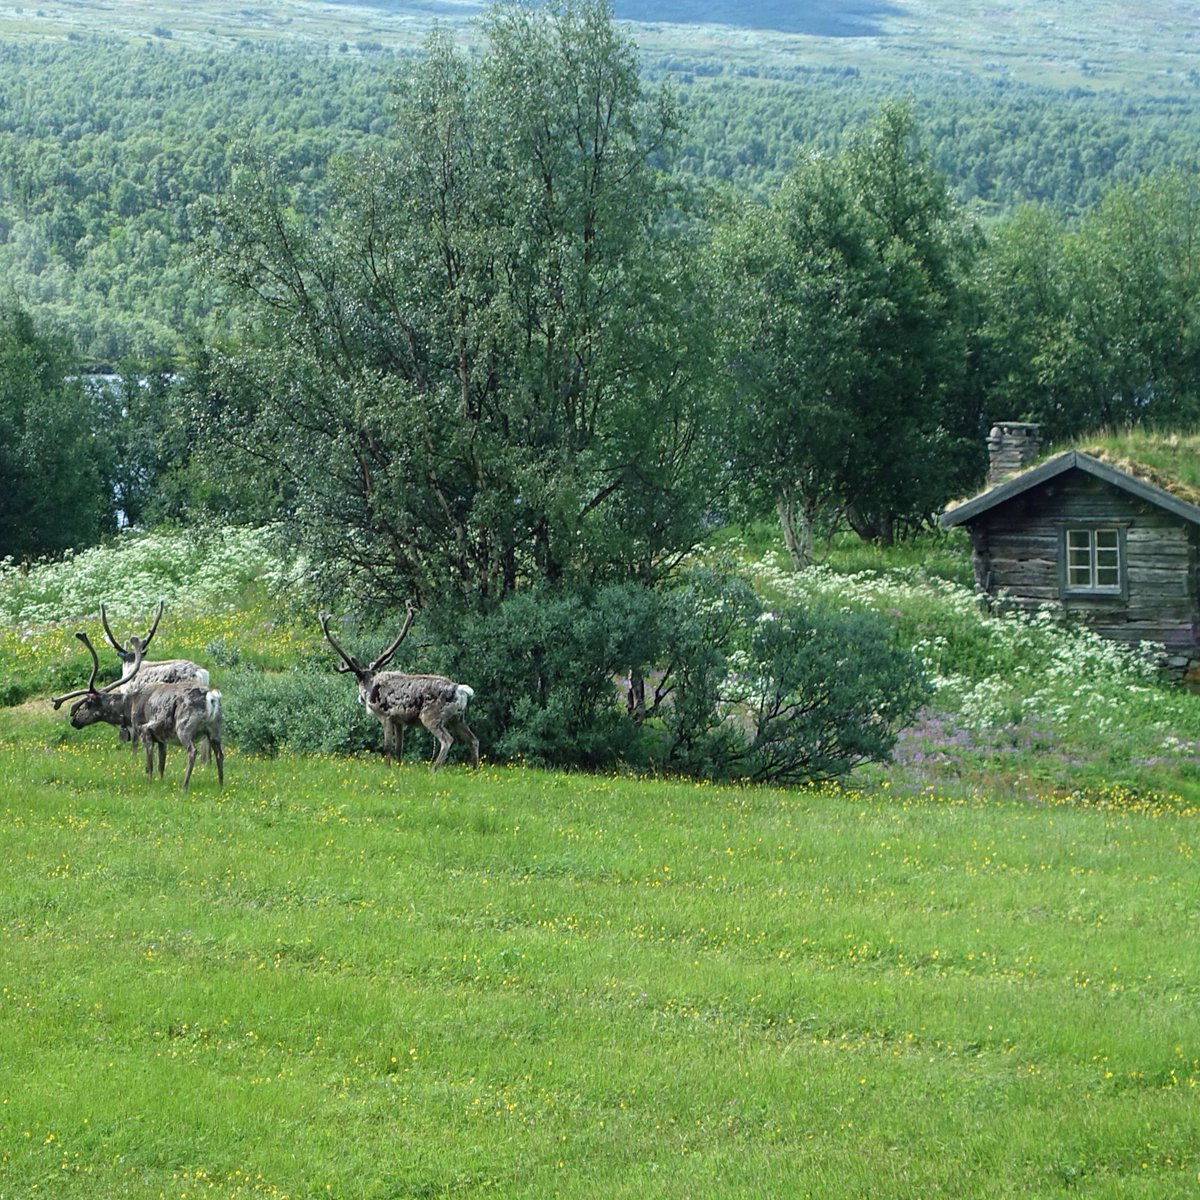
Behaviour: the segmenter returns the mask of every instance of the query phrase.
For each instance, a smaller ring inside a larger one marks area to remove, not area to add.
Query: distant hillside
[[[614,13],[618,19],[641,23],[665,23],[683,25],[722,25],[736,28],[837,38],[875,35],[881,32],[880,20],[883,16],[900,14],[897,6],[882,0],[810,0],[806,3],[783,0],[615,0]],[[332,0],[333,3],[353,3],[399,15],[417,13],[428,14],[451,20],[482,11],[486,5],[466,0]]]
[[[634,23],[634,36],[649,60],[672,56],[707,67],[703,70],[775,75],[800,70],[853,71],[878,81],[904,84],[915,75],[948,89],[964,78],[1027,83],[1058,89],[1156,94],[1190,105],[1200,97],[1200,42],[1196,37],[1197,4],[1168,0],[1009,0],[986,6],[973,0],[801,0],[613,0],[617,18]],[[225,47],[246,42],[368,56],[420,46],[435,23],[470,39],[472,25],[488,8],[487,0],[291,0],[287,4],[233,6],[217,0],[40,0],[36,5],[0,0],[0,40],[80,39],[90,34],[144,43]]]

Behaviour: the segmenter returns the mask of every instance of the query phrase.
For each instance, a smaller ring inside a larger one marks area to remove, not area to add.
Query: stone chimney
[[[991,428],[987,441],[989,460],[988,486],[993,487],[1030,466],[1036,461],[1040,451],[1040,430],[1038,424],[1021,422],[999,422]]]

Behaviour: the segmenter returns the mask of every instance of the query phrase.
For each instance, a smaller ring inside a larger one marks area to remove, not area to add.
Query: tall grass
[[[485,766],[481,772],[384,766],[375,755],[228,756],[226,789],[203,767],[181,797],[179,751],[154,783],[108,729],[73,730],[40,699],[0,711],[0,1045],[0,1196],[100,1197],[696,1196],[951,1197],[1186,1197],[1200,1187],[1200,988],[1194,946],[1198,829],[1196,697],[1161,686],[1138,658],[1047,620],[990,615],[942,571],[847,562],[794,576],[763,550],[746,560],[765,594],[884,611],[937,679],[937,701],[898,747],[897,761],[846,791],[741,789]],[[178,580],[161,636],[172,653],[207,654],[230,709],[257,666],[312,678],[316,624],[274,597],[269,552],[237,590],[206,612],[189,588],[208,568],[202,554]],[[69,634],[91,595],[61,567],[60,620],[10,624],[0,647],[0,675],[41,696],[76,649]],[[132,611],[160,589],[100,593]],[[131,572],[97,564],[103,590]],[[51,591],[33,570],[15,586]],[[147,553],[136,538],[108,553]]]
[[[439,773],[359,757],[230,758],[225,791],[202,769],[184,798],[173,781],[149,784],[106,729],[75,736],[38,711],[0,713],[0,821],[7,867],[0,879],[0,1195],[72,1197],[721,1196],[921,1197],[1192,1196],[1200,1182],[1200,994],[1195,967],[1197,812],[1114,793],[1103,803],[1007,803],[928,794],[743,790],[503,769]]]

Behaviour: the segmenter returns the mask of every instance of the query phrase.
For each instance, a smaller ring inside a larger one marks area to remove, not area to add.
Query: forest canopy
[[[123,398],[96,392],[109,409],[87,471],[94,493],[76,541],[126,522],[289,519],[316,545],[340,528],[365,579],[432,577],[433,561],[465,595],[504,595],[522,574],[514,546],[533,546],[543,574],[656,577],[708,527],[735,514],[808,511],[807,525],[850,520],[869,538],[915,529],[978,476],[983,432],[994,418],[1038,419],[1050,437],[1069,437],[1100,421],[1190,422],[1197,402],[1193,238],[1198,112],[1187,96],[1065,90],[977,78],[911,75],[903,92],[857,73],[769,63],[723,71],[684,54],[641,59],[604,4],[530,10],[547,22],[597,9],[579,44],[619,60],[629,120],[613,134],[634,173],[566,165],[570,107],[587,101],[551,74],[532,80],[525,111],[480,67],[510,53],[514,13],[499,9],[485,53],[323,53],[242,43],[231,49],[85,39],[0,46],[0,255],[10,295],[8,313],[65,356],[64,379],[103,370],[125,381]],[[895,197],[894,216],[922,195],[940,197],[926,230],[846,198],[879,192],[866,149],[888,124],[910,195]],[[398,502],[398,479],[421,460],[436,514]],[[882,462],[903,444],[929,447],[923,480]],[[53,553],[64,535],[9,537],[2,553]],[[424,225],[410,196],[447,207],[437,223]],[[436,184],[430,169],[439,151],[453,152],[453,172]],[[783,447],[801,432],[815,476]],[[329,470],[313,479],[298,468],[318,450]],[[522,156],[547,150],[540,185]],[[270,296],[254,276],[285,265]],[[576,203],[601,181],[594,214]],[[638,125],[654,101],[658,135]],[[15,446],[23,426],[10,415],[4,436]],[[528,139],[539,121],[549,141],[540,149]],[[432,302],[449,285],[459,309]]]
[[[919,665],[883,618],[794,605],[772,610],[736,573],[700,565],[696,553],[721,528],[778,516],[794,566],[810,564],[838,530],[884,546],[931,526],[946,503],[979,483],[987,428],[994,419],[1036,420],[1050,440],[1077,437],[1102,423],[1193,426],[1200,414],[1199,198],[1189,108],[1172,130],[1162,100],[1138,102],[964,84],[955,94],[886,95],[850,75],[735,79],[646,64],[604,0],[568,0],[548,6],[503,5],[488,12],[477,47],[434,34],[419,55],[349,57],[247,48],[218,53],[113,44],[103,75],[79,46],[4,48],[9,62],[62,86],[33,89],[0,72],[0,256],[12,293],[0,315],[0,454],[9,491],[0,518],[0,557],[22,562],[96,542],[122,525],[270,526],[295,555],[303,604],[334,604],[381,623],[411,602],[425,606],[426,653],[451,674],[484,685],[480,736],[504,758],[583,765],[634,763],[710,778],[792,781],[836,776],[887,753],[929,692]],[[263,712],[277,706],[276,682],[260,680]]]

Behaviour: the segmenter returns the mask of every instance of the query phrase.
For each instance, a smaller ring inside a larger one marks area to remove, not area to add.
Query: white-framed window
[[[1072,527],[1065,530],[1066,567],[1065,582],[1067,590],[1120,593],[1124,586],[1121,530],[1117,528],[1095,527]]]

